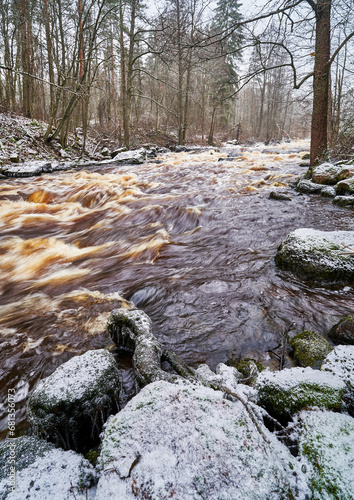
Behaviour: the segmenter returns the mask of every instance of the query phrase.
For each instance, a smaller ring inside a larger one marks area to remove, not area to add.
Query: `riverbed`
[[[278,245],[290,231],[302,227],[331,230],[353,230],[353,209],[334,206],[331,200],[320,196],[298,194],[288,185],[307,171],[299,165],[310,145],[305,140],[277,145],[245,147],[229,146],[218,150],[197,148],[193,151],[164,154],[141,165],[99,164],[32,178],[0,180],[0,298],[1,436],[6,437],[6,399],[9,389],[15,389],[17,396],[17,433],[25,430],[25,401],[27,393],[38,379],[49,375],[60,364],[78,354],[110,344],[105,327],[111,309],[132,302],[152,318],[155,335],[166,348],[174,351],[193,366],[207,362],[213,369],[218,363],[245,357],[252,357],[277,370],[285,337],[306,329],[316,330],[325,336],[337,319],[354,311],[354,288],[347,286],[318,286],[276,268],[274,258]],[[126,387],[133,385],[127,356],[118,359],[124,369]],[[292,199],[280,201],[269,198],[270,191],[288,191]]]

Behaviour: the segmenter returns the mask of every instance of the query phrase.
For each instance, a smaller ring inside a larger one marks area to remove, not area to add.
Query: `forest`
[[[353,143],[353,33],[354,25],[352,0],[345,0],[333,3],[329,0],[288,0],[264,2],[258,9],[254,3],[250,9],[235,0],[165,0],[156,4],[150,0],[146,3],[140,0],[1,0],[0,55],[0,110],[15,112],[48,122],[44,139],[48,142],[58,138],[64,148],[67,144],[68,133],[80,128],[85,140],[87,132],[98,139],[109,138],[129,148],[144,142],[159,142],[164,145],[192,143],[213,144],[221,140],[250,140],[267,142],[290,138],[312,137],[311,164],[331,152],[351,154]]]

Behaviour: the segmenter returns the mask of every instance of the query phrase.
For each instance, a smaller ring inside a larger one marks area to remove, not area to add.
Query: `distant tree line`
[[[178,145],[190,140],[213,144],[217,137],[239,140],[249,138],[268,141],[289,137],[306,137],[310,132],[312,97],[315,96],[312,117],[312,163],[325,156],[330,142],[337,140],[353,115],[349,97],[354,93],[348,77],[353,72],[350,43],[353,32],[352,0],[340,0],[333,9],[331,0],[288,0],[269,2],[259,13],[247,18],[241,16],[239,0],[219,0],[212,4],[207,0],[165,0],[153,8],[138,0],[0,0],[0,105],[2,110],[21,112],[26,116],[48,121],[45,141],[57,139],[66,147],[69,132],[81,129],[84,140],[89,129],[129,147],[142,138],[174,137]],[[330,40],[335,42],[331,53]]]

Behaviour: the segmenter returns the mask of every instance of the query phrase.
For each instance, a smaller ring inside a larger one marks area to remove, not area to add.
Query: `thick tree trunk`
[[[328,116],[329,82],[329,73],[330,69],[329,65],[330,53],[330,30],[331,0],[318,0],[316,8],[316,36],[314,77],[313,86],[313,108],[311,130],[310,166],[314,166],[324,161],[327,155],[327,138]]]

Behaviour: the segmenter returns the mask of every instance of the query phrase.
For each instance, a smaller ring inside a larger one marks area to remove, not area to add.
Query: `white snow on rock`
[[[299,442],[299,452],[301,456],[308,459],[313,466],[312,475],[310,482],[313,494],[310,498],[321,500],[334,500],[338,499],[349,500],[354,500],[354,419],[347,415],[328,411],[304,411],[299,414],[299,420],[301,427]]]
[[[334,184],[338,181],[338,177],[342,170],[342,167],[338,166],[328,163],[323,163],[313,169],[312,174],[312,180],[314,183],[325,184]]]
[[[324,372],[329,372],[336,375],[338,377],[346,384],[346,388],[345,399],[347,399],[350,407],[354,410],[354,346],[350,345],[339,345],[326,357],[321,368]]]
[[[328,232],[317,230],[310,228],[300,228],[290,233],[281,244],[276,255],[276,262],[284,268],[288,268],[296,272],[303,273],[320,280],[347,281],[352,282],[354,275],[354,259],[352,254],[346,254],[347,250],[346,247],[354,248],[354,231],[332,231]]]
[[[221,363],[216,366],[216,373],[213,372],[208,365],[204,364],[199,365],[196,370],[196,374],[201,383],[206,385],[213,384],[217,388],[221,386],[225,387],[231,391],[236,391],[238,383],[244,376],[235,368]]]
[[[126,151],[119,153],[113,158],[101,161],[100,164],[110,164],[114,163],[131,164],[141,164],[146,161],[147,153],[144,148],[141,148],[137,150],[132,150]]]
[[[75,356],[65,363],[61,365],[48,377],[39,381],[31,393],[34,398],[36,394],[40,393],[42,399],[45,398],[48,406],[51,400],[55,401],[56,406],[61,399],[65,401],[72,401],[79,400],[91,393],[94,395],[97,390],[97,387],[111,369],[116,366],[114,358],[109,352],[104,349],[88,351],[80,356]]]
[[[99,460],[102,470],[97,489],[97,500],[151,498],[158,500],[170,498],[191,500],[203,498],[210,500],[230,499],[235,500],[273,500],[287,498],[287,494],[298,492],[296,498],[304,499],[309,492],[305,475],[301,470],[301,462],[295,459],[285,447],[259,422],[262,433],[255,426],[244,406],[240,401],[233,402],[223,399],[223,393],[205,387],[188,383],[175,384],[159,381],[147,386],[119,413],[109,419],[104,432],[101,453]]]
[[[260,404],[270,411],[279,415],[284,415],[293,414],[304,407],[315,406],[330,408],[340,408],[342,404],[341,398],[345,389],[345,385],[341,378],[329,373],[314,370],[310,367],[304,368],[295,367],[277,372],[273,372],[268,369],[261,372],[256,381],[255,388],[258,392]]]
[[[94,499],[95,489],[92,487],[97,479],[97,473],[90,463],[80,455],[72,451],[66,451],[59,449],[54,449],[46,452],[27,467],[17,472],[16,477],[16,485],[14,491],[11,491],[7,479],[3,479],[0,483],[0,498],[10,500],[71,500],[75,498],[78,500]]]

